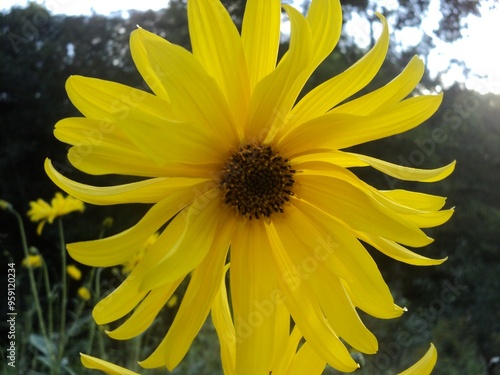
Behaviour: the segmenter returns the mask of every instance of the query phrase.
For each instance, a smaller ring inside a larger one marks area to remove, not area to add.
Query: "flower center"
[[[293,175],[295,171],[288,162],[288,159],[284,159],[268,145],[255,144],[257,145],[243,145],[236,151],[229,156],[222,171],[219,184],[222,190],[225,204],[234,207],[238,213],[251,219],[253,218],[270,217],[272,213],[283,212],[283,206],[293,194],[292,187],[294,183]]]

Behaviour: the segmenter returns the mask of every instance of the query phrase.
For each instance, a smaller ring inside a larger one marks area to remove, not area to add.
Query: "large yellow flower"
[[[366,86],[378,71],[386,55],[389,39],[387,22],[379,15],[384,29],[375,46],[355,65],[319,86],[297,101],[303,86],[317,66],[331,53],[340,36],[342,16],[338,0],[313,0],[306,18],[291,6],[283,6],[291,22],[290,50],[277,62],[281,17],[280,0],[248,0],[241,35],[218,0],[189,0],[188,11],[192,53],[140,28],[132,33],[130,43],[133,60],[152,93],[112,82],[77,76],[69,77],[66,87],[70,99],[86,118],[67,118],[56,124],[55,137],[72,145],[67,156],[74,166],[92,175],[123,174],[145,177],[142,181],[116,186],[96,187],[75,182],[60,174],[48,160],[45,165],[48,175],[61,189],[86,202],[99,205],[130,203],[154,204],[136,225],[119,234],[104,239],[67,245],[71,256],[79,262],[98,267],[116,266],[129,260],[154,232],[170,222],[121,286],[97,305],[93,313],[98,324],[108,324],[134,311],[124,323],[108,335],[118,339],[128,339],[144,331],[188,274],[190,281],[172,326],[155,352],[141,364],[145,367],[177,366],[205,320],[224,277],[224,265],[230,258],[230,292],[235,334],[235,372],[239,374],[266,375],[287,341],[291,317],[307,342],[320,358],[341,371],[353,371],[357,368],[344,343],[364,353],[377,352],[377,340],[359,319],[356,307],[378,318],[395,318],[404,312],[395,302],[376,265],[360,241],[365,242],[397,260],[416,265],[440,264],[443,260],[428,259],[409,250],[404,246],[423,247],[432,241],[420,228],[437,226],[448,220],[453,211],[443,209],[445,198],[403,190],[380,191],[359,179],[349,168],[370,166],[388,175],[405,180],[435,182],[450,174],[455,164],[427,171],[398,166],[375,158],[341,150],[354,145],[397,134],[417,126],[437,111],[442,95],[409,97],[424,72],[423,62],[415,56],[401,74],[380,89],[350,101],[345,100]]]

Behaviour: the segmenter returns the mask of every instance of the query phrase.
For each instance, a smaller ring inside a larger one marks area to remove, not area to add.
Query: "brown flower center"
[[[234,207],[238,213],[251,219],[255,218],[270,217],[272,213],[283,212],[283,207],[293,193],[292,189],[294,182],[293,176],[295,172],[288,163],[288,159],[284,159],[268,145],[257,144],[253,145],[241,145],[238,150],[231,154],[227,160],[222,171],[219,184],[223,194],[225,204]]]

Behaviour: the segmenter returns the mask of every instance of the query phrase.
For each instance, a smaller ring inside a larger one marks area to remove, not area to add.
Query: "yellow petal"
[[[432,212],[422,213],[411,215],[407,215],[403,214],[402,216],[420,228],[430,228],[438,226],[443,224],[449,220],[454,212],[453,208],[448,210],[445,210],[436,212]]]
[[[453,172],[456,163],[455,161],[443,167],[427,170],[408,167],[398,165],[365,155],[359,154],[351,153],[349,154],[365,162],[374,168],[392,177],[402,180],[408,181],[431,182],[439,181],[447,177]]]
[[[307,15],[307,20],[310,25],[313,37],[314,53],[313,61],[314,69],[320,63],[332,52],[340,37],[342,26],[342,9],[339,0],[328,0],[326,1],[313,1],[310,3]]]
[[[401,189],[393,189],[395,190],[380,191],[380,193],[397,202],[401,204],[418,210],[427,211],[436,211],[440,209],[444,206],[446,202],[446,198],[444,197],[427,194],[418,192],[414,192]]]
[[[213,76],[222,90],[233,114],[234,118],[238,119],[237,123],[242,124],[246,115],[250,93],[249,83],[244,52],[240,36],[229,14],[218,0],[189,1],[187,5],[190,37],[194,56],[199,60],[209,75]]]
[[[353,371],[358,367],[352,358],[344,345],[335,334],[326,320],[317,301],[312,298],[310,288],[308,288],[306,283],[299,283],[291,284],[285,275],[293,275],[296,266],[290,259],[287,254],[288,250],[284,247],[272,221],[266,228],[272,245],[272,258],[273,262],[277,268],[278,274],[283,276],[278,279],[278,284],[283,295],[287,306],[294,320],[299,327],[307,341],[312,345],[320,357],[337,369],[341,371],[349,372]]]
[[[432,343],[430,347],[424,356],[416,363],[408,369],[400,373],[399,375],[427,375],[431,374],[437,360],[437,351],[434,345]]]
[[[176,282],[172,283],[151,291],[141,302],[130,317],[122,324],[117,328],[111,331],[105,331],[111,338],[119,340],[127,340],[139,335],[147,329],[152,323],[160,311],[178,287],[182,280],[182,278]]]
[[[291,24],[291,36],[289,49],[280,62],[277,68],[260,82],[257,85],[251,99],[247,128],[245,132],[246,139],[255,140],[262,143],[267,135],[267,141],[271,141],[276,129],[283,125],[283,121],[296,99],[311,72],[310,68],[312,57],[312,32],[305,18],[294,8],[287,6],[285,8],[289,16]]]
[[[133,256],[136,251],[142,247],[150,235],[156,231],[186,205],[193,199],[193,191],[186,189],[178,191],[173,191],[168,196],[150,209],[137,224],[122,232],[112,236],[102,239],[68,244],[67,248],[72,258],[83,264],[90,265],[96,267],[108,267],[124,263]]]
[[[103,121],[116,123],[119,128],[125,133],[136,146],[158,164],[162,165],[168,161],[195,162],[204,161],[218,162],[224,148],[214,132],[203,122],[181,118],[174,113],[173,105],[149,93],[116,83],[98,79],[78,76],[71,76],[66,83],[66,90],[73,104],[87,117]],[[223,124],[223,117],[221,116],[219,129]],[[209,109],[210,102],[204,102]]]
[[[302,338],[302,334],[299,329],[297,325],[295,325],[288,339],[287,347],[276,369],[272,371],[272,375],[289,375],[292,370],[294,361],[295,360],[297,348]]]
[[[386,55],[389,41],[389,34],[387,22],[384,17],[378,15],[382,22],[383,26],[382,33],[374,47],[361,59],[344,72],[328,80],[315,88],[302,98],[289,115],[286,131],[291,131],[297,126],[305,122],[322,115],[339,103],[360,90],[370,82],[378,71],[384,60]]]
[[[378,236],[358,232],[357,236],[361,239],[386,255],[401,262],[417,266],[423,266],[438,265],[444,262],[448,258],[440,259],[434,259],[422,256],[409,250],[393,241],[388,240]]]
[[[345,168],[354,167],[361,167],[368,166],[368,164],[356,157],[349,153],[341,151],[335,150],[330,150],[327,152],[322,152],[310,153],[298,156],[290,160],[291,165],[297,170],[312,168],[320,162],[324,162],[334,164]]]
[[[178,279],[186,275],[201,263],[212,247],[215,237],[218,228],[223,228],[226,223],[225,209],[221,205],[217,190],[213,189],[195,199],[191,205],[173,220],[184,222],[185,229],[183,235],[177,238],[175,244],[169,248],[165,248],[165,256],[156,263],[152,269],[142,282],[141,289],[148,290],[155,288]],[[163,247],[162,236],[152,245],[152,248]],[[169,226],[166,227],[165,233],[169,232]]]
[[[317,252],[331,271],[336,274],[345,281],[349,288],[346,292],[351,298],[355,305],[371,315],[381,318],[393,318],[401,315],[403,310],[395,305],[390,291],[374,261],[352,232],[340,224],[333,218],[303,200],[294,199],[293,204],[308,217],[308,220],[324,234],[317,239]]]
[[[276,317],[275,312],[275,303],[272,299],[273,293],[276,289],[275,270],[269,260],[270,246],[262,221],[249,221],[239,226],[231,243],[231,263],[230,274],[231,296],[234,318],[236,338],[236,373],[240,375],[268,375],[273,353],[275,328],[274,323]],[[287,334],[290,327],[285,327]]]
[[[280,150],[290,158],[296,155],[320,148],[335,149],[344,148],[390,136],[406,131],[420,124],[431,116],[438,109],[443,95],[420,96],[408,99],[374,114],[366,116],[360,116],[331,112],[302,124],[291,131],[281,139],[278,145]]]
[[[233,227],[227,216],[220,221],[216,232],[218,234],[212,245],[209,253],[196,269],[192,273],[190,281],[178,311],[165,339],[165,350],[163,354],[166,367],[172,369],[178,365],[189,349],[193,341],[201,328],[207,317],[216,295],[224,278],[224,264],[226,259]]]
[[[174,247],[179,238],[181,238],[185,231],[185,220],[177,220],[183,216],[182,211],[169,224],[154,243],[149,248],[142,258],[122,284],[109,295],[98,303],[94,309],[93,314],[94,318],[98,324],[106,324],[121,318],[130,312],[144,297],[148,292],[148,290],[140,290],[139,287],[143,279],[150,273],[152,268],[163,258],[170,248]],[[152,232],[147,232],[139,235],[149,237]]]
[[[425,246],[433,241],[415,225],[396,213],[380,204],[367,193],[351,182],[347,182],[344,178],[331,178],[312,171],[305,171],[296,177],[298,186],[295,192],[297,196],[316,207],[343,222],[355,230],[376,234],[401,243],[416,247]]]
[[[402,100],[414,90],[422,77],[425,70],[424,63],[418,56],[414,56],[402,72],[390,82],[382,87],[358,98],[347,102],[333,109],[336,113],[344,113],[362,115],[367,115],[395,104]]]
[[[109,375],[139,375],[139,374],[124,368],[103,360],[87,355],[80,353],[81,361],[86,368],[99,370]]]
[[[150,64],[160,70],[158,77],[170,95],[171,106],[176,118],[182,119],[188,123],[192,131],[202,133],[199,135],[193,133],[190,137],[200,137],[204,133],[210,132],[214,138],[212,146],[215,149],[228,144],[235,144],[237,137],[235,122],[224,95],[214,78],[209,75],[201,64],[190,52],[179,46],[170,43],[158,36],[142,29],[138,29],[132,32],[130,43],[132,55],[135,49],[144,49]],[[189,139],[189,132],[180,136],[179,142],[183,142],[182,137]]]
[[[204,183],[210,184],[211,179],[193,178],[153,178],[137,182],[122,185],[99,187],[82,184],[69,179],[58,172],[49,159],[46,159],[45,166],[45,170],[47,174],[56,185],[69,194],[85,202],[100,205],[106,205],[128,203],[155,203],[163,199],[173,192],[182,189],[190,189],[197,185]]]
[[[71,164],[83,172],[96,175],[111,174],[131,175],[149,177],[182,177],[197,177],[208,176],[210,170],[214,170],[214,165],[202,164],[170,163],[160,166],[144,153],[113,123],[106,123],[100,120],[81,118],[67,118],[60,121],[55,126],[54,135],[60,140],[74,146],[69,149],[68,158]]]
[[[224,277],[221,282],[220,287],[213,302],[211,315],[214,326],[218,336],[221,350],[221,359],[223,370],[225,375],[235,375],[236,343],[235,331],[231,313],[229,306],[227,289],[225,279]],[[229,268],[229,263],[225,268],[225,273]]]
[[[241,37],[247,63],[251,89],[275,68],[279,45],[280,36],[281,14],[281,7],[280,0],[256,0],[254,1],[247,1],[242,26],[242,33]]]
[[[326,361],[318,355],[318,354],[310,344],[306,341],[300,348],[297,353],[289,374],[290,375],[302,375],[306,374],[311,375],[321,375],[324,370],[326,365]]]
[[[300,210],[294,206],[288,206],[284,220],[275,220],[275,227],[283,246],[287,249],[291,261],[296,265],[297,271],[295,275],[287,275],[287,279],[294,288],[296,283],[308,283],[330,325],[335,333],[356,349],[366,353],[376,353],[378,346],[377,341],[374,335],[364,326],[342,286],[337,275],[328,268],[328,264],[333,262],[332,254],[319,247],[321,238],[326,238],[329,234],[319,231],[315,227]],[[349,252],[351,249],[343,249],[339,251]],[[299,207],[306,208],[306,206],[299,203]],[[378,283],[384,284],[379,277]],[[376,285],[371,279],[371,285]]]

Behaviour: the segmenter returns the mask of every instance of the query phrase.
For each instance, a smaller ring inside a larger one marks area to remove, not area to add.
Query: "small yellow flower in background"
[[[84,287],[80,287],[77,292],[78,296],[82,299],[86,301],[90,300],[91,296],[91,294],[88,288]]]
[[[22,266],[26,267],[37,268],[41,267],[43,263],[43,259],[42,256],[37,254],[38,255],[30,255],[22,260]]]
[[[130,259],[122,264],[122,274],[129,274],[135,267],[143,257],[150,247],[155,243],[159,236],[159,233],[155,233],[149,237],[144,244]]]
[[[178,301],[178,297],[177,295],[173,295],[167,302],[167,307],[171,308],[177,305]]]
[[[84,203],[81,201],[68,195],[65,199],[61,193],[57,192],[52,200],[50,204],[41,199],[29,203],[31,208],[27,213],[31,221],[36,222],[40,221],[40,222],[37,228],[37,234],[40,235],[45,224],[47,222],[51,224],[57,217],[63,216],[72,212],[77,211],[84,212]]]
[[[4,210],[8,210],[9,209],[12,207],[10,203],[4,200],[1,200],[0,198],[0,209]]]
[[[107,217],[103,220],[102,225],[104,228],[108,228],[112,227],[113,223],[114,223],[114,219],[111,217]]]
[[[66,266],[67,275],[68,274],[72,279],[76,280],[80,280],[82,275],[80,270],[73,264]]]
[[[399,75],[379,89],[349,101],[372,80],[385,60],[390,37],[386,19],[379,14],[383,32],[371,50],[356,64],[297,99],[309,77],[334,48],[341,34],[342,14],[339,0],[313,0],[306,17],[289,5],[283,6],[291,23],[290,47],[281,60],[277,60],[280,37],[281,5],[279,0],[247,0],[241,35],[219,0],[189,0],[187,4],[192,53],[140,28],[131,34],[130,49],[136,66],[154,94],[109,81],[78,76],[69,77],[66,87],[70,100],[85,117],[63,119],[55,126],[55,137],[72,145],[67,158],[80,170],[93,175],[122,174],[142,177],[141,181],[115,186],[92,186],[75,182],[59,173],[48,159],[45,164],[46,173],[59,188],[86,202],[99,205],[139,203],[154,204],[137,224],[121,233],[100,240],[68,244],[68,251],[75,260],[94,267],[110,267],[130,262],[151,235],[170,222],[149,249],[142,254],[124,282],[94,308],[93,316],[98,324],[109,324],[130,314],[123,324],[108,333],[111,338],[128,339],[143,333],[186,277],[190,281],[173,323],[156,350],[140,364],[147,369],[165,366],[172,371],[182,360],[207,317],[224,276],[228,258],[232,318],[235,325],[235,375],[267,375],[286,345],[292,319],[309,345],[322,360],[340,371],[351,372],[358,368],[346,345],[369,355],[378,351],[378,340],[359,318],[358,309],[382,319],[399,317],[405,310],[397,304],[364,243],[399,261],[414,265],[437,265],[446,260],[426,258],[408,249],[426,246],[433,241],[422,229],[443,225],[452,215],[453,209],[443,209],[446,200],[442,197],[405,190],[380,190],[359,179],[350,169],[369,166],[393,178],[430,183],[443,179],[453,172],[455,162],[438,169],[424,170],[401,166],[344,149],[407,131],[427,120],[438,109],[443,95],[410,96],[424,73],[424,63],[415,55]],[[90,154],[81,155],[78,147],[89,130],[105,134]]]

